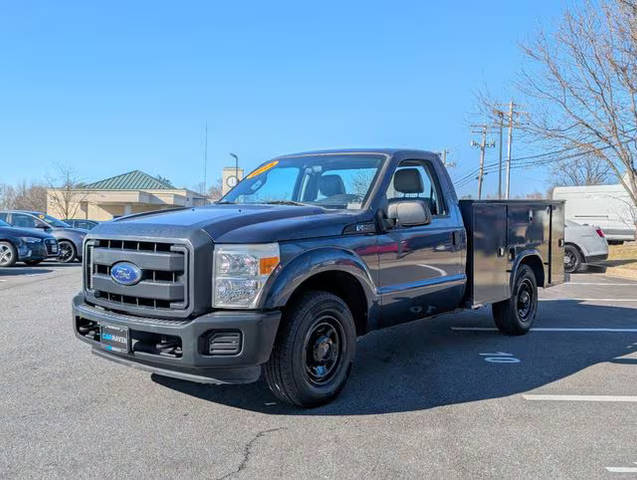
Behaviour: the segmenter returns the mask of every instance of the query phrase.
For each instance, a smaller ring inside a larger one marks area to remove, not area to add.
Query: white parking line
[[[637,302],[637,299],[627,299],[605,298],[541,298],[537,300],[541,302],[561,300],[582,301],[590,301],[611,302]]]
[[[607,471],[614,473],[637,473],[637,467],[606,467]],[[636,465],[637,465],[637,462],[632,462]]]
[[[523,394],[522,396],[525,400],[534,401],[570,401],[593,402],[637,402],[637,396],[620,395],[616,396],[610,395],[561,395],[539,394],[536,395],[532,394]]]
[[[637,333],[637,328],[578,328],[556,327],[554,328],[531,328],[530,331],[541,332],[603,332],[626,333]],[[456,331],[498,331],[498,329],[493,327],[451,327],[451,330]]]
[[[637,285],[637,282],[633,283],[611,283],[589,282],[569,282],[567,283],[562,284],[565,285],[584,285],[605,286],[633,286]]]

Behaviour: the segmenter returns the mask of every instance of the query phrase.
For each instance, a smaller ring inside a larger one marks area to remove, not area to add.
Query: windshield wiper
[[[275,200],[271,201],[263,202],[264,204],[281,205],[285,205],[304,206],[312,206],[312,205],[305,203],[295,201],[287,200]]]

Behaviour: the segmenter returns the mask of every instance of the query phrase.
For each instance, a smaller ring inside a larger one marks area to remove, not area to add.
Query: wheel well
[[[307,279],[297,287],[286,304],[291,304],[304,293],[311,290],[317,290],[329,292],[341,298],[348,306],[353,316],[358,335],[363,335],[367,330],[368,305],[366,296],[362,286],[357,278],[349,273],[338,271],[330,271],[317,274]]]
[[[532,270],[535,276],[537,283],[539,287],[545,287],[545,276],[544,269],[541,259],[536,255],[530,255],[522,259],[519,265],[528,265]]]

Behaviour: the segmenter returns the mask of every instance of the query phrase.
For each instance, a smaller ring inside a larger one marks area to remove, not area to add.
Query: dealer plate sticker
[[[123,327],[105,324],[102,324],[100,331],[100,341],[105,350],[123,353],[127,353],[129,350],[129,333],[127,327]]]

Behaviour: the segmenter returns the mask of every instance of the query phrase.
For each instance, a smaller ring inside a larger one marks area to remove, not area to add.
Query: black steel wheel
[[[16,262],[18,258],[17,252],[14,246],[10,242],[2,241],[0,244],[0,267],[9,267],[13,266]]]
[[[530,329],[535,319],[537,313],[538,297],[537,282],[533,270],[527,265],[521,265],[518,269],[515,280],[513,285],[511,298],[501,302],[496,303],[492,305],[492,314],[497,327],[503,333],[510,335],[521,335],[527,333]]]
[[[76,257],[76,251],[75,247],[72,242],[66,240],[62,240],[58,242],[59,248],[59,254],[57,260],[62,263],[70,263],[74,261]]]
[[[314,407],[327,403],[337,396],[344,386],[349,375],[354,358],[356,343],[356,331],[353,317],[347,305],[341,298],[328,292],[316,291],[308,291],[290,306],[283,315],[273,350],[264,370],[267,383],[273,394],[286,403],[307,408]]]

